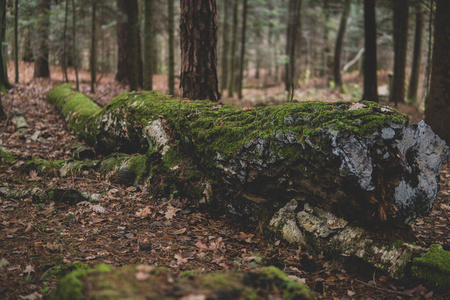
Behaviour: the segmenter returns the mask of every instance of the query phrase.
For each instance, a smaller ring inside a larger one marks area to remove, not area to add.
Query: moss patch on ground
[[[442,291],[446,291],[450,290],[450,252],[443,250],[438,244],[432,245],[427,253],[421,257],[415,258],[413,260],[413,265],[411,270],[413,277],[425,283]]]
[[[206,299],[215,299],[219,297],[225,299],[235,298],[244,299],[264,299],[272,296],[285,299],[313,299],[313,295],[305,285],[287,277],[285,273],[274,267],[263,268],[260,273],[253,273],[232,271],[212,272],[203,272],[195,271],[185,272],[177,278],[172,275],[166,268],[144,265],[123,267],[114,270],[108,265],[99,265],[95,269],[87,270],[75,270],[62,279],[59,288],[52,294],[52,299],[177,299],[192,296],[202,296]]]

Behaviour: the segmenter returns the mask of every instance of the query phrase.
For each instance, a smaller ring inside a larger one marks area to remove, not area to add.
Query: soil
[[[24,190],[36,187],[73,189],[102,195],[100,202],[93,205],[83,202],[76,205],[52,203],[36,203],[31,198],[19,200],[0,197],[0,299],[45,299],[57,285],[59,279],[44,277],[45,272],[53,267],[79,261],[94,266],[101,262],[116,266],[146,264],[168,267],[175,275],[186,270],[235,270],[256,271],[265,266],[274,265],[303,282],[313,291],[317,299],[449,299],[450,292],[438,293],[418,282],[399,282],[358,262],[311,253],[262,234],[261,229],[242,220],[237,221],[222,213],[205,211],[188,202],[180,195],[159,199],[149,194],[145,186],[124,186],[110,180],[109,174],[100,174],[92,170],[64,178],[52,175],[38,176],[35,172],[21,173],[19,165],[0,164],[0,185],[16,190]],[[2,96],[3,106],[10,118],[19,109],[31,127],[19,134],[9,118],[0,120],[0,144],[7,149],[20,151],[22,158],[37,157],[50,160],[70,158],[70,145],[80,142],[65,129],[63,120],[45,100],[48,90],[61,81],[51,80],[32,80],[26,65],[21,64],[23,76],[15,88]],[[421,245],[441,244],[445,250],[450,250],[450,163],[441,172],[441,186],[433,210],[428,217],[415,220],[410,224]],[[107,103],[127,88],[113,81],[113,74],[102,76],[94,94],[90,94],[86,79],[80,89],[101,104]],[[239,102],[240,106],[264,104],[250,100],[255,98],[280,100],[286,96],[279,85],[270,89],[245,89],[246,100]],[[400,105],[399,110],[412,116],[412,123],[423,119],[423,113],[415,107]],[[165,92],[167,79],[162,76],[155,76],[155,90]],[[332,100],[340,97],[336,92],[325,90],[326,98]],[[29,137],[39,130],[41,138],[35,141]],[[52,71],[53,79],[62,78],[55,67]],[[223,101],[236,104],[238,99],[226,99]],[[305,85],[304,89],[312,93],[314,88]],[[89,78],[84,72],[82,78]]]

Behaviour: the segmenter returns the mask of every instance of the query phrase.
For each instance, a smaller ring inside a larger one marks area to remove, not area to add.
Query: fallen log
[[[52,88],[48,95],[48,101],[54,103],[66,121],[68,128],[100,153],[116,151],[140,152],[144,144],[148,149],[148,153],[159,152],[164,156],[168,153],[179,152],[193,159],[199,169],[216,182],[215,190],[228,191],[225,205],[240,213],[246,201],[269,207],[273,211],[294,198],[307,198],[310,204],[319,207],[347,220],[351,223],[366,226],[373,226],[407,222],[430,212],[438,190],[440,169],[449,159],[449,148],[424,122],[409,126],[408,117],[391,108],[364,101],[360,103],[344,103],[302,102],[245,110],[233,106],[203,101],[192,101],[169,97],[155,92],[123,93],[102,109],[84,95],[76,92],[67,84]]]

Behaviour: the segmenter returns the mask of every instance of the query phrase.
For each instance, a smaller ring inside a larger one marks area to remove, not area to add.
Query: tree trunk
[[[4,50],[6,33],[6,1],[1,1],[0,4],[0,93],[5,91],[13,86],[9,82],[7,71],[7,64],[6,55]],[[4,111],[1,109],[0,113]],[[2,107],[1,104],[0,102],[0,107]]]
[[[79,88],[79,84],[78,67],[78,63],[76,47],[76,19],[75,0],[72,0],[72,38],[73,58],[73,62],[76,80],[76,89],[78,92]]]
[[[424,20],[424,12],[422,3],[417,3],[415,9],[416,9],[415,18],[415,27],[414,46],[412,64],[408,93],[407,100],[408,104],[417,104],[417,97],[419,78],[420,72],[422,41],[422,35]]]
[[[288,62],[285,66],[285,89],[289,92],[288,97],[289,100],[292,100],[293,94],[295,87],[295,67],[296,61],[295,57],[296,53],[295,49],[296,49],[297,40],[300,15],[301,0],[289,0],[289,12],[287,33],[286,54],[289,58]]]
[[[181,36],[181,55],[182,59],[181,82],[182,96],[189,99],[208,99],[212,101],[219,101],[220,97],[220,93],[218,89],[217,66],[217,35],[216,12],[216,4],[215,0],[181,0],[180,34]]]
[[[326,77],[327,88],[328,87],[330,76],[329,72],[331,64],[330,61],[331,53],[329,43],[329,25],[328,25],[330,18],[330,11],[329,4],[330,0],[323,0],[324,21],[325,21],[324,25],[323,40],[323,45],[324,49],[323,54],[323,67],[322,76]]]
[[[238,95],[238,99],[242,99],[243,95],[242,93],[243,85],[243,81],[245,56],[246,31],[247,21],[248,0],[244,0],[243,3],[243,11],[242,18],[243,22],[242,26],[241,41],[240,62],[239,76]]]
[[[357,103],[339,103],[303,102],[245,110],[226,105],[217,106],[214,102],[184,101],[156,93],[127,93],[118,97],[102,110],[87,97],[73,92],[69,85],[53,87],[48,96],[48,101],[56,104],[57,109],[63,113],[69,129],[99,152],[139,151],[143,136],[148,140],[149,151],[159,151],[164,155],[171,155],[177,149],[190,158],[210,178],[219,184],[212,190],[221,191],[215,198],[223,198],[223,205],[231,207],[239,214],[251,203],[273,209],[282,206],[292,199],[307,199],[309,204],[327,210],[353,224],[370,227],[387,227],[426,215],[430,212],[437,193],[441,166],[449,160],[450,150],[431,130],[425,123],[409,126],[407,117],[392,109],[369,102]]]
[[[116,76],[116,81],[130,85],[130,90],[136,90],[143,82],[143,72],[138,25],[137,21],[138,15],[137,0],[118,0],[117,7],[118,5],[117,35],[118,33],[118,70]]]
[[[144,72],[144,90],[153,90],[153,57],[154,49],[153,47],[155,39],[154,40],[153,19],[153,0],[145,0],[144,3],[145,8],[144,23],[144,65],[145,63]],[[169,16],[169,23],[170,21],[170,14]],[[169,47],[171,47],[170,42],[169,43]],[[170,32],[169,35],[170,38]]]
[[[14,3],[14,47],[15,67],[15,83],[17,84],[19,81],[19,52],[18,33],[18,0],[15,0]]]
[[[335,87],[341,89],[342,87],[341,62],[341,56],[343,44],[344,34],[345,36],[346,27],[348,19],[349,11],[350,13],[351,0],[345,0],[341,17],[340,24],[336,40],[334,55],[334,63],[333,67],[334,73]]]
[[[128,54],[127,58],[128,70],[127,74],[129,86],[130,91],[136,91],[139,87],[139,59],[141,54],[139,50],[138,17],[138,9],[137,0],[128,1],[126,8],[127,16],[127,20],[129,28],[127,48]]]
[[[450,61],[449,57],[450,49],[450,24],[448,17],[450,14],[450,2],[446,0],[437,0],[436,7],[434,29],[434,46],[433,51],[431,76],[430,91],[426,101],[425,119],[436,133],[450,145],[450,128],[449,124],[450,116]]]
[[[228,72],[229,60],[230,60],[229,53],[229,48],[230,50],[229,43],[229,8],[231,4],[230,0],[224,0],[224,16],[223,20],[222,43],[222,57],[221,80],[221,94],[226,89],[227,85],[228,76],[229,76]]]
[[[363,99],[378,102],[378,95],[377,72],[377,57],[376,34],[375,4],[375,0],[364,0],[364,18],[365,40],[364,68],[364,90]]]
[[[41,77],[46,78],[50,77],[49,60],[49,36],[50,24],[49,17],[51,6],[51,0],[40,0],[38,7],[38,14],[39,16],[37,20],[36,28],[37,42],[38,46],[37,53],[37,57],[35,61],[34,78],[39,78]]]
[[[62,57],[61,61],[62,71],[64,76],[64,80],[67,84],[69,82],[68,78],[67,67],[67,38],[66,40],[67,32],[68,15],[69,11],[68,9],[69,7],[69,0],[66,0],[65,7],[64,25],[63,32],[63,52],[61,56]]]
[[[392,91],[389,96],[391,102],[400,103],[405,103],[405,73],[406,67],[407,45],[408,29],[409,7],[409,0],[397,0],[393,2],[393,27],[394,49],[394,68],[392,86]]]
[[[32,45],[32,29],[30,25],[23,30],[27,33],[25,33],[24,42],[23,49],[24,47],[22,59],[25,62],[32,62],[34,61]]]
[[[237,34],[238,12],[238,0],[234,0],[233,7],[233,18],[232,31],[232,35],[231,39],[232,39],[230,59],[229,60],[230,68],[229,66],[230,71],[229,74],[227,90],[228,94],[228,97],[234,97],[235,79],[236,54],[237,40]]]
[[[175,58],[174,51],[174,0],[168,0],[168,17],[169,51],[169,56],[168,77],[169,93],[170,95],[174,95],[175,91],[175,67],[174,56]]]
[[[92,3],[92,9],[91,30],[91,41],[90,62],[91,81],[91,85],[90,89],[91,93],[95,93],[96,73],[96,59],[97,61],[96,54],[96,10],[97,0],[93,0]]]

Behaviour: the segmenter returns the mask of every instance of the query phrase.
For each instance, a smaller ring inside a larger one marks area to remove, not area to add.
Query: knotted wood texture
[[[149,151],[178,152],[193,159],[198,169],[214,181],[215,199],[220,198],[225,207],[237,214],[246,214],[254,206],[263,206],[274,212],[293,198],[321,208],[358,225],[369,226],[406,222],[430,212],[439,187],[440,168],[449,160],[449,147],[424,123],[408,125],[408,117],[391,108],[371,102],[356,103],[340,102],[334,103],[312,102],[288,103],[281,105],[245,110],[232,106],[205,101],[191,101],[172,98],[155,92],[127,93],[120,95],[102,110],[83,94],[74,92],[67,84],[53,88],[47,97],[62,113],[70,130],[101,152],[125,151],[129,152],[138,151],[143,137],[149,140]],[[152,127],[160,128],[163,133],[150,134]],[[167,140],[158,138],[162,135],[168,136]]]
[[[182,69],[181,72],[181,86],[183,93],[183,97],[190,99],[208,99],[212,101],[218,101],[221,97],[218,89],[217,66],[217,32],[216,9],[216,4],[215,0],[181,0],[180,30],[181,42]]]

